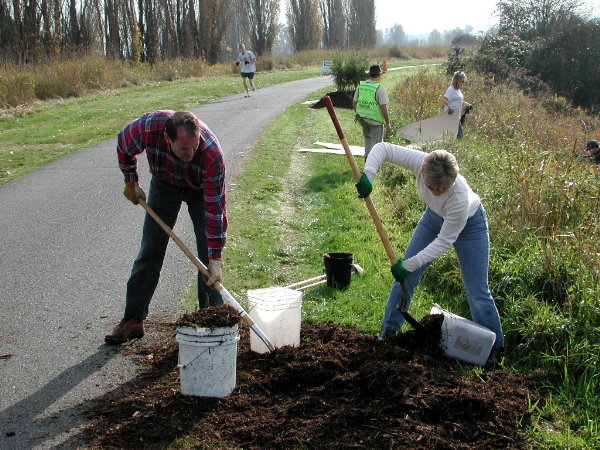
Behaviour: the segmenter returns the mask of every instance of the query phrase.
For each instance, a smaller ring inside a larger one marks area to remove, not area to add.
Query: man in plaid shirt
[[[178,112],[166,110],[147,113],[125,126],[118,135],[117,151],[119,164],[125,180],[124,196],[134,204],[138,204],[138,198],[147,199],[138,183],[137,156],[145,150],[152,176],[147,204],[163,219],[170,228],[174,227],[182,202],[186,202],[196,237],[198,257],[208,268],[210,276],[206,282],[198,271],[198,295],[200,307],[222,305],[223,301],[219,293],[211,287],[216,281],[222,282],[222,250],[226,241],[227,218],[225,204],[225,165],[222,150],[217,139],[208,127],[191,112]],[[104,336],[107,344],[119,344],[144,335],[143,323],[147,316],[150,302],[158,282],[169,238],[152,217],[146,213],[143,228],[141,247],[128,281],[124,317],[111,333]]]

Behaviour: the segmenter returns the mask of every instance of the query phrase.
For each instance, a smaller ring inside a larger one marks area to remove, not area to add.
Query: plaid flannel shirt
[[[138,181],[137,155],[146,150],[150,171],[154,177],[164,180],[180,188],[203,189],[206,231],[209,258],[221,258],[221,253],[226,241],[227,219],[225,203],[225,163],[221,147],[216,137],[204,123],[200,120],[200,145],[191,162],[183,162],[175,156],[165,138],[165,125],[167,118],[175,112],[167,110],[147,113],[125,126],[118,134],[117,150],[119,166],[124,175],[125,181]]]

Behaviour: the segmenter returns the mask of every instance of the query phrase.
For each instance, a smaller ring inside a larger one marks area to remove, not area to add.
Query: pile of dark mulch
[[[352,109],[353,104],[354,91],[334,91],[326,94],[331,100],[334,107]],[[325,103],[322,97],[318,102],[310,107],[314,109],[325,108]]]
[[[193,312],[184,314],[175,324],[179,326],[213,328],[226,327],[230,327],[238,323],[240,319],[240,315],[233,307],[226,305],[221,306],[212,306]]]
[[[265,355],[249,351],[249,330],[243,326],[238,349],[237,386],[230,396],[222,399],[181,396],[177,367],[177,347],[174,329],[152,345],[143,347],[140,340],[136,351],[143,371],[134,382],[134,392],[121,398],[107,399],[90,413],[86,437],[89,448],[181,448],[186,443],[198,448],[428,448],[448,449],[489,448],[527,448],[527,443],[517,427],[529,425],[528,403],[539,398],[535,380],[515,373],[500,371],[483,372],[480,376],[466,375],[457,362],[445,357],[437,344],[442,316],[427,316],[422,322],[431,333],[430,339],[424,339],[413,331],[404,332],[389,342],[378,342],[376,338],[336,324],[302,323],[300,347],[283,347]]]

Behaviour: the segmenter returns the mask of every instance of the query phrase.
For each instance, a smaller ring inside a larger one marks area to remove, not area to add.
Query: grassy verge
[[[600,204],[597,167],[574,158],[571,147],[582,118],[576,115],[559,116],[515,91],[503,86],[493,86],[472,74],[466,97],[477,105],[467,122],[467,139],[443,144],[458,156],[462,171],[483,200],[490,218],[492,246],[489,281],[503,318],[508,347],[506,368],[527,372],[544,371],[548,395],[544,404],[530,405],[536,424],[529,430],[533,447],[554,448],[597,448],[600,443],[598,434],[600,361],[598,260],[600,250],[596,235],[588,231],[596,228]],[[325,287],[314,288],[304,293],[303,318],[342,323],[372,334],[377,333],[391,282],[387,258],[363,202],[356,198],[352,173],[344,156],[298,153],[297,149],[319,141],[338,142],[326,110],[312,110],[297,104],[276,121],[259,142],[229,201],[231,225],[226,256],[226,286],[244,304],[247,289],[284,285],[323,273],[323,252],[354,252],[355,261],[365,268],[365,277],[354,277],[348,290],[341,292]],[[387,165],[382,169],[373,198],[398,255],[403,251],[424,207],[417,196],[411,174],[401,169]],[[447,77],[435,71],[422,71],[402,82],[407,73],[386,76],[385,81],[391,91],[395,128],[417,119],[412,114],[432,115],[439,110],[438,94],[446,89]],[[441,303],[453,312],[469,318],[459,267],[454,252],[449,252],[434,263],[417,291],[412,311],[417,318],[427,313],[433,302]],[[362,137],[350,111],[336,110],[350,144],[361,144]]]

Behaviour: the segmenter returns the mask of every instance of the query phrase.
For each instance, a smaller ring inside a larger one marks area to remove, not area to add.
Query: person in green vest
[[[383,142],[384,138],[384,124],[387,132],[391,131],[388,106],[389,102],[388,94],[384,86],[381,85],[381,77],[383,73],[379,65],[372,65],[367,73],[369,74],[369,79],[361,82],[355,92],[353,103],[353,108],[356,113],[356,119],[360,124],[362,128],[364,139],[365,157],[365,161],[371,149],[376,143]]]

